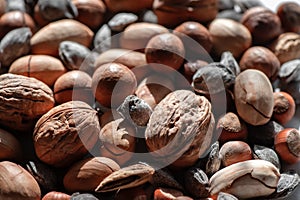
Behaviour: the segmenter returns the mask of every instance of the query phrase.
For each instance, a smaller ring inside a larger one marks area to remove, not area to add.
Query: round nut
[[[92,89],[91,87],[92,83],[92,78],[86,73],[78,70],[74,70],[66,73],[59,77],[56,81],[53,87],[54,95],[54,96],[56,103],[60,104],[73,100],[78,100],[83,101],[89,104],[92,104],[93,100]]]
[[[233,55],[235,58],[239,58],[243,52],[251,46],[252,42],[252,38],[250,33],[246,27],[240,23],[230,19],[214,19],[209,26],[209,31],[211,35],[213,44],[213,53],[220,57],[223,52],[226,51],[230,51]]]
[[[280,5],[277,10],[277,14],[279,17],[281,21],[281,23],[286,33],[287,32],[291,32],[300,33],[300,4],[295,2],[285,2]]]
[[[49,192],[41,199],[44,200],[70,200],[70,195],[60,192],[52,191],[50,192]]]
[[[120,169],[119,165],[114,161],[108,158],[104,157],[96,157],[92,158],[88,158],[77,162],[71,166],[71,167],[65,175],[63,181],[64,186],[66,190],[70,192],[89,191],[94,191],[103,179],[109,175],[113,172]]]
[[[16,139],[14,135],[0,128],[0,160],[12,160],[20,158],[21,154],[22,156],[21,146],[20,142]]]
[[[101,65],[97,68],[93,75],[92,80],[92,89],[96,99],[100,104],[106,107],[115,107],[119,106],[128,95],[133,94],[136,87],[137,83],[135,76],[129,68],[124,65],[116,63],[109,63]]]
[[[49,86],[52,87],[57,79],[59,77],[64,74],[67,70],[66,69],[60,60],[54,57],[45,55],[29,55],[21,57],[12,63],[9,69],[9,73],[21,75],[35,78],[43,82]]]
[[[295,102],[291,95],[285,92],[281,92],[283,91],[279,92],[275,92],[273,93],[274,97],[274,101],[273,118],[278,122],[283,125],[290,121],[294,116],[296,107]]]
[[[143,0],[138,3],[134,0],[104,0],[105,3],[108,9],[112,12],[116,13],[121,11],[134,12],[139,12],[147,8],[152,8],[152,6],[153,0]]]
[[[271,81],[272,82],[276,80],[279,72],[280,67],[280,63],[278,59],[274,54],[273,52],[266,48],[261,46],[254,46],[246,50],[241,59],[239,65],[240,63],[240,69],[243,71],[247,69],[256,69],[262,71]]]

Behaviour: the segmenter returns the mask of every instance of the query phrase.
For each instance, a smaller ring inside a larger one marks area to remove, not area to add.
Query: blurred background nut
[[[277,78],[278,72],[279,74],[280,63],[278,59],[273,52],[266,48],[261,46],[253,46],[245,51],[239,63],[240,65],[240,69],[243,71],[247,69],[256,69],[261,71],[269,78],[271,82],[275,81]]]
[[[279,91],[281,92],[274,92],[274,100],[273,119],[283,125],[289,122],[293,117],[294,116],[296,107],[295,102],[292,96],[289,94],[285,92]]]
[[[99,66],[94,73],[92,79],[92,89],[96,99],[100,104],[104,106],[109,108],[111,107],[115,107],[119,106],[128,95],[133,94],[136,87],[137,83],[135,76],[129,68],[124,65],[117,63],[108,63]]]
[[[180,68],[183,63],[185,54],[185,49],[183,44],[179,37],[173,34],[169,33],[164,33],[166,34],[160,34],[155,36],[151,38],[146,47],[145,52],[147,63],[155,65],[155,64],[164,65],[162,66],[157,66],[157,70],[164,70],[164,67],[169,67],[174,69],[177,70]]]
[[[70,200],[70,195],[69,195],[65,193],[53,191],[52,191],[48,193],[41,199],[44,200]]]
[[[275,146],[275,150],[278,154],[281,160],[287,163],[291,164],[296,163],[300,161],[300,134],[298,130],[293,128],[286,128],[278,133],[275,137],[274,146]]]
[[[16,28],[27,27],[29,27],[32,33],[36,32],[35,31],[35,23],[30,15],[24,12],[18,11],[9,11],[11,12],[7,12],[0,17],[0,39],[10,31]]]
[[[138,22],[128,26],[124,31],[121,36],[120,41],[120,46],[123,48],[138,51],[144,51],[144,49],[151,38],[157,35],[170,32],[168,30],[168,29],[163,26],[156,24],[142,22]]]
[[[286,3],[282,3],[277,9],[277,14],[279,17],[281,21],[281,23],[285,32],[291,32],[300,33],[300,4],[295,2],[284,2]]]
[[[34,78],[25,77],[25,76],[7,73],[0,76],[0,124],[4,127],[15,130],[24,131],[29,131],[33,128],[36,120],[51,109],[54,105],[54,99],[52,90],[48,86],[42,82]]]
[[[94,109],[84,102],[78,101],[71,101],[55,107],[41,117],[36,124],[33,135],[33,139],[35,152],[39,159],[45,163],[57,167],[64,167],[68,166],[88,153],[88,150],[91,150],[97,141],[100,128],[97,113]]]
[[[108,158],[104,157],[96,157],[92,158],[88,158],[77,162],[70,167],[64,177],[63,181],[65,189],[70,192],[74,192],[87,191],[93,192],[103,179],[113,172],[120,169],[119,165],[114,161]]]
[[[21,166],[11,162],[7,161],[2,161],[4,162],[0,162],[0,197],[2,199],[12,200],[15,199],[21,200],[34,199],[41,199],[41,192],[38,184],[32,176],[22,167]]]
[[[102,0],[71,0],[74,5],[77,8],[78,12],[78,16],[75,17],[75,19],[82,23],[86,25],[93,30],[97,29],[103,22],[105,17],[106,9],[106,7]]]
[[[257,7],[253,7],[247,10],[244,14],[241,20],[241,23],[247,27],[251,34],[252,35],[253,43],[254,44],[258,45],[267,43],[274,39],[280,35],[282,31],[280,18],[272,11],[267,8],[259,6]]]
[[[274,106],[273,89],[271,84],[267,76],[262,72],[258,70],[252,69],[247,69],[239,74],[236,78],[234,88],[235,103],[237,111],[240,117],[246,122],[252,125],[262,125],[267,123],[270,119],[272,115]]]
[[[85,25],[75,20],[69,19],[63,19],[53,22],[52,22],[45,26],[35,33],[31,39],[31,50],[32,54],[42,54],[54,56],[58,56],[59,54],[58,52],[59,44],[63,41],[67,40],[77,42],[87,47],[90,47],[94,33]],[[47,48],[44,47],[47,46]]]
[[[218,57],[220,57],[223,52],[226,51],[230,51],[233,55],[235,58],[239,58],[245,50],[249,48],[251,46],[252,42],[252,38],[250,33],[246,27],[240,23],[232,20],[230,19],[215,19],[210,23],[209,27],[209,31],[211,35],[212,38],[213,48],[212,52]]]
[[[5,13],[7,4],[6,0],[0,0],[0,18],[2,14],[3,15]]]
[[[108,9],[112,12],[116,13],[121,11],[134,12],[139,12],[147,8],[152,8],[152,6],[153,0],[142,0],[138,3],[134,0],[104,0],[105,3]]]
[[[17,138],[12,134],[9,132],[5,131],[5,130],[0,128],[0,160],[18,160],[22,155],[21,145]]]
[[[50,87],[52,87],[57,79],[59,77],[64,74],[67,70],[66,69],[60,60],[54,57],[46,55],[28,55],[21,57],[13,62],[10,67],[9,69],[9,73],[21,75],[35,78],[43,82],[49,86]]]
[[[54,95],[55,100],[57,104],[61,104],[72,100],[76,100],[83,101],[91,105],[92,104],[94,99],[93,97],[91,85],[92,85],[92,78],[86,73],[78,70],[75,70],[67,72],[59,77],[56,81],[53,87]]]

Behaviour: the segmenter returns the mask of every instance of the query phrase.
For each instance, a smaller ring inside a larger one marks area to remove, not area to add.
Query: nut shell
[[[70,200],[70,195],[60,192],[52,191],[48,193],[41,199],[44,200]]]
[[[281,92],[275,92],[274,95],[274,101],[273,118],[278,122],[283,125],[290,121],[294,116],[296,107],[295,102],[292,96],[289,94],[285,92],[279,91]]]
[[[278,15],[280,19],[285,32],[291,32],[300,33],[300,6],[298,1],[298,5],[296,2],[285,2],[287,3],[283,3],[278,7],[277,11],[277,15]]]
[[[22,156],[21,145],[20,143],[14,135],[2,129],[0,129],[0,160],[10,160],[20,158],[21,154]]]
[[[105,3],[107,7],[110,11],[115,13],[118,12],[122,11],[133,12],[139,12],[147,8],[152,8],[152,6],[153,0],[142,0],[138,3],[134,0],[104,0]]]

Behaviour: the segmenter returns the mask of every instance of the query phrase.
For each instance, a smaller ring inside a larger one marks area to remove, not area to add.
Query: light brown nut
[[[278,169],[271,163],[267,161],[263,160],[249,160],[230,165],[222,169],[214,174],[210,179],[210,192],[212,196],[221,192],[226,192],[231,194],[239,198],[253,198],[258,197],[267,196],[271,194],[276,190],[277,186],[280,176]]]
[[[59,77],[64,74],[67,70],[66,69],[60,60],[54,57],[45,55],[28,55],[20,58],[14,61],[11,65],[9,69],[9,73],[21,75],[35,78],[43,82],[49,86],[52,87],[57,79]]]
[[[52,22],[45,26],[35,33],[31,39],[31,50],[32,54],[43,54],[47,55],[58,56],[58,52],[59,44],[63,41],[67,40],[77,42],[87,47],[89,47],[92,41],[94,34],[87,26],[77,21],[70,19],[57,20],[59,21]]]
[[[4,162],[0,162],[0,199],[11,200],[26,200],[30,199],[34,200],[41,199],[41,191],[38,184],[34,178],[22,167],[21,166],[11,162],[7,161],[2,161]]]
[[[214,118],[211,111],[211,104],[205,97],[199,96],[188,90],[176,90],[165,97],[155,108],[148,123],[145,133],[146,143],[149,150],[154,157],[162,163],[166,163],[171,164],[176,167],[185,167],[193,165],[209,148],[211,142],[214,123]]]
[[[78,101],[71,101],[55,107],[41,117],[36,124],[33,135],[33,139],[35,151],[39,159],[47,164],[57,167],[65,167],[77,160],[81,158],[88,153],[88,150],[91,150],[97,141],[100,128],[97,111],[84,102]]]
[[[17,139],[14,135],[0,128],[0,160],[14,160],[18,159],[22,155],[21,146],[20,142]]]
[[[25,77],[25,76],[7,73],[0,76],[0,124],[10,129],[24,131],[32,129],[36,120],[51,109],[54,105],[54,99],[52,90],[48,86],[42,82],[34,78]]]
[[[270,119],[272,115],[274,106],[273,89],[271,84],[267,76],[262,72],[258,70],[252,69],[247,69],[239,74],[236,78],[234,87],[234,91],[235,103],[237,111],[240,117],[246,122],[252,125],[262,125],[267,123]]]
[[[70,192],[89,191],[94,191],[99,184],[102,180],[113,172],[120,169],[119,165],[114,161],[108,158],[104,157],[95,157],[93,158],[88,158],[77,162],[71,166],[71,167],[65,175],[63,181],[65,189]]]

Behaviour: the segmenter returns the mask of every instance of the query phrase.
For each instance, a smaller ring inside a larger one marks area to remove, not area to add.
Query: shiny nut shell
[[[35,78],[43,82],[49,86],[53,86],[54,82],[56,81],[56,79],[66,72],[66,69],[59,59],[55,58],[55,57],[44,55],[28,55],[22,57],[18,59],[12,63],[9,69],[9,73],[21,75]]]
[[[22,154],[21,149],[21,145],[20,143],[14,135],[2,129],[0,129],[0,160],[9,160],[19,158]]]
[[[58,49],[60,42],[67,40],[77,42],[87,47],[89,47],[92,41],[94,34],[88,27],[81,23],[77,21],[70,19],[57,20],[59,21],[52,22],[45,26],[35,33],[31,39],[31,50],[32,54],[43,54],[55,56],[58,56]]]
[[[70,195],[60,192],[52,191],[48,193],[41,199],[44,200],[70,200]]]
[[[104,0],[105,4],[106,2],[107,7],[110,11],[115,13],[121,11],[135,12],[139,12],[147,8],[152,8],[152,6],[153,0],[143,0],[138,3],[134,0]]]

